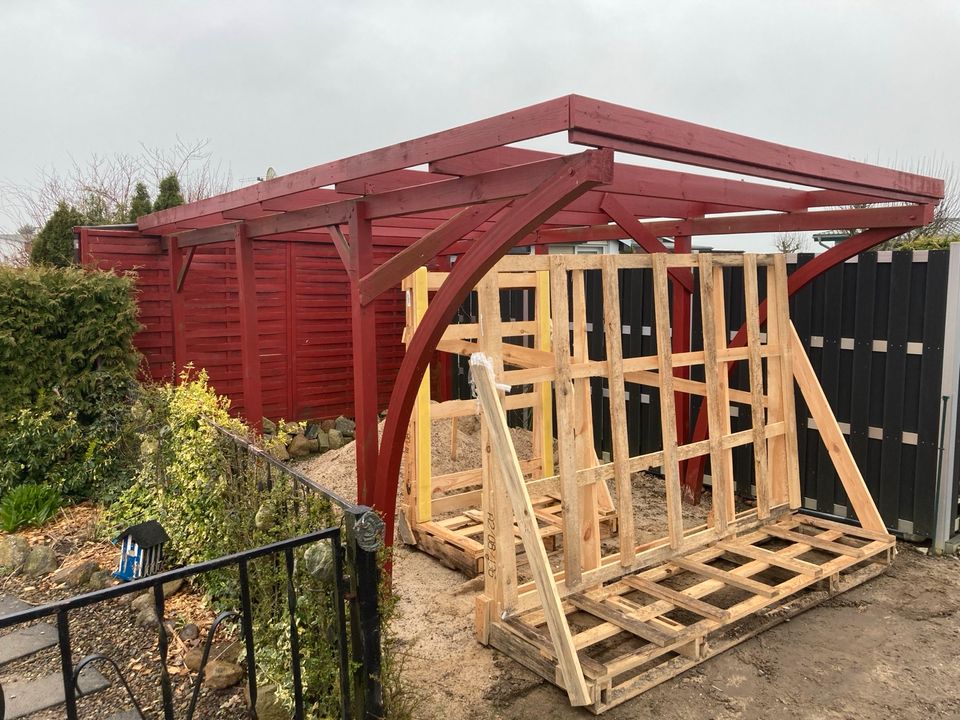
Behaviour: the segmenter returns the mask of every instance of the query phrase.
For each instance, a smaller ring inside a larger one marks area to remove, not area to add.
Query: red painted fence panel
[[[304,419],[352,415],[353,380],[348,279],[331,242],[278,242],[263,240],[254,242],[258,338],[261,367],[263,413],[270,418]],[[198,246],[181,290],[185,303],[186,360],[206,369],[216,391],[230,397],[234,413],[244,415],[238,287],[233,245]],[[174,372],[174,338],[169,261],[159,239],[140,235],[135,231],[82,228],[79,236],[82,262],[104,269],[135,272],[140,321],[143,327],[134,340],[144,357],[143,376],[159,381],[170,380]],[[378,368],[378,402],[385,408],[403,353],[404,302],[400,290],[390,290],[377,302]],[[375,247],[375,259],[380,263],[397,248]]]

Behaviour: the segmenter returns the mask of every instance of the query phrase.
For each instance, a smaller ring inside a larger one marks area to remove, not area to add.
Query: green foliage
[[[62,201],[33,241],[30,258],[31,262],[36,265],[49,265],[57,267],[65,267],[74,263],[75,256],[74,249],[74,237],[73,228],[86,223],[86,217],[76,209]]]
[[[166,555],[176,563],[195,563],[314,531],[337,523],[327,499],[292,486],[288,478],[240,450],[211,424],[218,424],[240,436],[246,432],[241,422],[228,415],[228,401],[212,392],[205,372],[186,372],[178,385],[150,388],[132,409],[141,424],[141,467],[135,482],[105,511],[106,530],[111,533],[146,519],[158,519],[172,538]],[[331,579],[309,574],[302,549],[296,552],[297,619],[304,684],[311,708],[310,717],[336,716],[339,699],[335,617]],[[268,557],[249,563],[259,677],[276,684],[280,698],[290,699],[289,617],[286,611],[286,577],[284,563]],[[238,608],[239,592],[235,568],[203,575],[200,579],[217,605]]]
[[[0,374],[0,495],[22,483],[46,483],[68,495],[96,494],[126,483],[129,479],[131,424],[128,406],[134,390],[138,356],[131,339],[138,328],[131,279],[104,272],[90,272],[75,268],[30,267],[26,268],[0,268]]]
[[[130,203],[130,208],[128,220],[132,223],[136,222],[138,218],[151,213],[153,208],[149,193],[145,184],[139,181],[135,187],[135,191]]]
[[[925,250],[948,249],[951,243],[960,241],[960,236],[954,235],[921,235],[915,238],[897,246],[896,250]]]
[[[6,532],[14,532],[24,527],[31,526],[40,526],[53,516],[61,506],[62,500],[60,495],[55,489],[45,486],[33,484],[25,484],[17,487],[5,495],[0,503],[0,527]]]
[[[159,185],[159,192],[152,209],[156,211],[162,210],[178,206],[184,203],[179,180],[174,172],[162,179]]]
[[[216,430],[204,418],[242,432],[242,423],[228,415],[229,400],[216,395],[210,388],[205,370],[193,375],[189,370],[182,375],[180,384],[147,388],[132,410],[140,425],[140,466],[135,481],[108,510],[107,521],[118,529],[151,518],[159,520],[174,540],[168,553],[173,560],[186,564],[214,558],[229,552],[223,503],[226,483]]]

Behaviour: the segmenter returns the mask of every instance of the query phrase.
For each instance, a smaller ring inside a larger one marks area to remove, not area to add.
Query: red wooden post
[[[238,280],[238,295],[240,322],[242,377],[245,414],[248,424],[258,430],[262,430],[263,411],[262,406],[262,387],[257,316],[257,303],[252,240],[247,236],[245,225],[242,223],[236,226],[235,239],[235,258]]]
[[[291,420],[299,420],[297,405],[297,337],[298,325],[296,315],[297,308],[296,297],[296,244],[289,242],[285,244],[286,280],[286,325],[285,329],[287,361],[287,412],[286,417]]]
[[[178,279],[183,263],[183,257],[178,245],[178,239],[175,235],[168,239],[169,269],[169,285],[173,340],[174,362],[173,381],[178,383],[179,375],[187,363],[187,348],[185,324],[185,299],[183,293],[177,289]]]
[[[672,281],[672,347],[672,353],[684,353],[690,350],[691,309],[692,295],[691,291],[675,278]],[[675,397],[677,440],[678,444],[686,444],[689,432],[690,399],[688,393],[676,392]],[[674,254],[691,253],[691,236],[679,235],[674,238]],[[674,367],[674,377],[689,379],[689,366]],[[685,469],[685,461],[681,461],[680,466],[681,475]]]
[[[372,504],[378,455],[378,392],[376,322],[376,304],[362,304],[360,279],[374,269],[373,254],[372,225],[366,214],[366,205],[362,202],[356,202],[350,214],[349,223],[349,260],[348,273],[350,277],[351,297],[352,344],[354,375],[354,407],[356,426],[357,460],[357,495],[359,504]]]

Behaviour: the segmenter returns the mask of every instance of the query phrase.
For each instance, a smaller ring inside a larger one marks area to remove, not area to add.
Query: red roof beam
[[[569,97],[562,97],[525,108],[354,156],[316,166],[203,200],[150,214],[139,219],[140,230],[149,230],[154,227],[171,224],[195,215],[209,214],[347,181],[425,164],[435,160],[569,130]]]
[[[640,166],[624,163],[615,163],[615,186],[596,190],[723,205],[739,206],[750,209],[790,212],[815,207],[825,207],[848,204],[868,204],[888,201],[883,198],[860,194],[834,191],[794,189],[708,176],[685,172]],[[520,148],[502,147],[447,159],[431,163],[430,169],[451,174],[467,175],[549,158],[556,154]]]
[[[822,230],[835,230],[892,227],[920,227],[932,221],[934,204],[791,213],[702,218],[678,221],[658,221],[642,223],[644,228],[657,237],[691,236]],[[630,236],[617,225],[603,225],[590,227],[549,229],[538,232],[537,243],[569,242],[626,239]]]
[[[876,166],[786,146],[622,106],[574,95],[570,97],[570,143],[608,148],[640,155],[816,187],[873,195],[891,200],[922,203],[940,200],[945,192],[942,180]]]
[[[454,179],[367,196],[363,198],[369,220],[407,214],[414,214],[474,204],[510,199],[524,195],[536,188],[539,184],[579,158],[582,153],[466,177]],[[250,238],[346,223],[356,200],[347,200],[269,216],[249,221],[246,226]],[[212,228],[181,234],[181,247],[223,241],[221,234]]]

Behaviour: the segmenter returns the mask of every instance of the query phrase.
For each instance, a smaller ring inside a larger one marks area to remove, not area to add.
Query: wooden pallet
[[[894,538],[801,515],[788,515],[775,522],[609,583],[565,598],[563,609],[587,686],[589,710],[597,715],[691,668],[745,640],[883,572],[891,560],[895,549]],[[554,684],[565,687],[542,609],[536,609],[490,624],[489,643]]]
[[[786,272],[783,255],[695,256],[543,256],[503,261],[499,270],[549,272],[553,352],[504,350],[497,342],[471,357],[471,372],[482,410],[481,421],[490,459],[481,494],[484,529],[484,589],[477,602],[477,636],[566,690],[571,703],[600,713],[813,604],[879,573],[891,560],[895,546],[860,475],[788,315]],[[801,515],[793,382],[798,386],[862,528],[835,524]],[[502,385],[520,382],[550,385],[556,405],[558,472],[532,479],[513,448]],[[618,270],[624,266],[652,269],[657,353],[651,356],[622,357]],[[668,278],[681,272],[698,285],[704,350],[675,354],[671,351]],[[629,383],[653,388],[660,397],[662,450],[630,457],[626,440],[625,387]],[[633,514],[633,473],[660,467],[665,483],[665,537],[637,545]],[[606,379],[613,444],[613,461],[600,465],[584,449],[582,390],[595,377]],[[710,458],[714,507],[708,524],[690,529],[683,525],[678,464],[704,454]],[[602,271],[605,359],[589,358],[583,316],[583,272],[594,269]],[[727,347],[722,266],[743,267],[747,347]],[[709,420],[709,439],[679,445],[673,399],[676,391],[704,396]],[[560,558],[548,556],[533,498],[551,488],[562,503]],[[732,448],[752,445],[756,507],[736,513]],[[598,524],[607,481],[616,487],[617,543],[600,544]],[[748,388],[730,388],[727,364],[742,360],[748,362]],[[747,406],[753,427],[733,433],[730,421],[731,403]],[[766,272],[766,335],[761,334],[758,272]],[[516,536],[519,532],[531,582],[519,583]],[[675,368],[702,365],[705,382],[675,376]]]
[[[482,575],[484,566],[483,519],[481,510],[469,509],[452,517],[420,523],[412,530],[418,547],[436,558],[446,565],[471,577]],[[540,535],[548,551],[553,552],[562,547],[562,510],[559,496],[540,496],[532,499],[538,523]],[[600,525],[601,537],[606,538],[616,535],[616,512],[609,510],[601,514]],[[514,532],[518,551],[522,551],[522,544],[518,530],[515,525]]]

